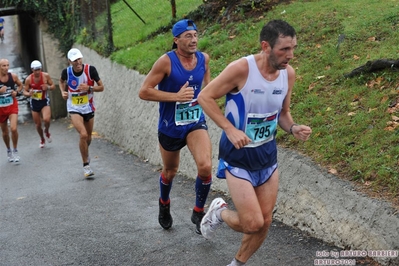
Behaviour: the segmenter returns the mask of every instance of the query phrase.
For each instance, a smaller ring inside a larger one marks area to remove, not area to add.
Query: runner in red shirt
[[[36,129],[40,137],[40,148],[44,148],[45,144],[45,136],[49,144],[52,141],[50,132],[49,132],[51,116],[50,100],[48,91],[54,90],[55,86],[49,74],[42,71],[42,65],[40,61],[34,60],[31,64],[31,69],[33,73],[26,78],[24,86],[24,96],[30,98],[30,104],[32,116],[36,126]],[[42,121],[44,124],[44,131],[42,125]]]

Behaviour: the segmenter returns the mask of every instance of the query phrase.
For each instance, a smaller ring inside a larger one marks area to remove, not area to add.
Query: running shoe
[[[94,175],[94,173],[91,168],[90,165],[87,165],[83,167],[83,169],[85,177],[89,177]]]
[[[237,261],[235,258],[234,258],[232,262],[226,266],[243,266],[246,264],[242,262]]]
[[[166,230],[167,230],[171,227],[173,223],[173,219],[170,213],[170,203],[168,204],[162,204],[159,198],[159,214],[158,219],[160,226]]]
[[[50,143],[52,142],[51,134],[49,132],[45,132],[45,135],[47,139],[47,142]]]
[[[14,160],[14,157],[12,152],[13,151],[9,150],[7,152],[8,161],[11,162],[15,161]]]
[[[201,231],[203,236],[208,239],[212,239],[214,237],[215,231],[223,222],[218,219],[216,215],[216,211],[227,208],[227,203],[221,198],[215,198],[212,202],[207,213],[206,213],[201,222]]]
[[[191,218],[192,224],[193,222],[196,226],[196,230],[194,231],[198,234],[201,234],[201,221],[205,214],[204,212],[197,212],[194,210],[193,210]]]
[[[20,158],[17,150],[15,149],[14,148],[13,153],[14,162],[19,162],[20,160]]]
[[[41,140],[40,142],[40,146],[38,147],[43,148],[45,147],[45,140]]]

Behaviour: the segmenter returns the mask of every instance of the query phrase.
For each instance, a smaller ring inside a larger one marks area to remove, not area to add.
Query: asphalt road
[[[54,140],[43,149],[39,149],[39,139],[32,121],[25,117],[25,122],[19,124],[19,153],[22,160],[18,163],[8,163],[4,143],[0,145],[0,266],[47,265],[226,265],[232,260],[240,243],[241,235],[233,231],[225,225],[221,226],[214,240],[207,240],[194,232],[195,226],[191,223],[190,218],[194,201],[194,180],[183,176],[176,176],[171,195],[171,212],[174,219],[174,226],[168,231],[161,228],[157,221],[159,189],[158,179],[160,166],[151,165],[97,135],[90,146],[91,164],[96,176],[92,181],[84,178],[78,146],[78,135],[67,118],[52,121],[50,131]],[[339,251],[340,249],[308,236],[297,229],[286,226],[274,220],[267,241],[250,260],[247,265],[270,265],[295,266],[313,265],[319,251]],[[208,203],[217,196],[223,196],[232,207],[230,199],[213,191],[209,196]],[[358,261],[355,265],[377,265]]]

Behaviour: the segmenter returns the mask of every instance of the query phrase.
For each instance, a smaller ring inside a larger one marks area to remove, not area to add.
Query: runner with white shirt
[[[296,138],[304,141],[308,139],[312,131],[309,126],[295,124],[290,112],[290,103],[295,77],[295,71],[289,64],[297,44],[296,33],[292,26],[282,20],[273,20],[263,27],[260,34],[260,40],[261,52],[237,60],[231,63],[212,81],[199,93],[198,100],[206,114],[223,130],[219,146],[219,164],[217,176],[226,180],[236,211],[230,210],[222,198],[217,198],[213,200],[208,211],[201,221],[201,230],[204,237],[211,240],[214,236],[216,228],[224,222],[233,230],[243,233],[241,245],[229,266],[244,265],[263,243],[266,238],[272,219],[272,214],[277,196],[279,176],[278,172],[276,135],[278,126]],[[215,101],[226,95],[225,115]]]
[[[67,102],[67,110],[70,115],[72,124],[80,135],[79,146],[83,164],[84,177],[92,177],[94,174],[90,166],[89,147],[91,143],[94,120],[95,107],[94,100],[94,92],[101,92],[104,90],[104,86],[95,67],[87,64],[83,64],[82,60],[83,56],[81,52],[76,47],[69,50],[67,55],[70,66],[62,71],[60,81],[59,83],[62,96]]]

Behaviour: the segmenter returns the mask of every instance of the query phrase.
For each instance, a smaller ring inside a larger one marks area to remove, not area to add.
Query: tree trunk
[[[175,0],[170,0],[172,9],[172,18],[175,19],[176,19],[176,4]]]

